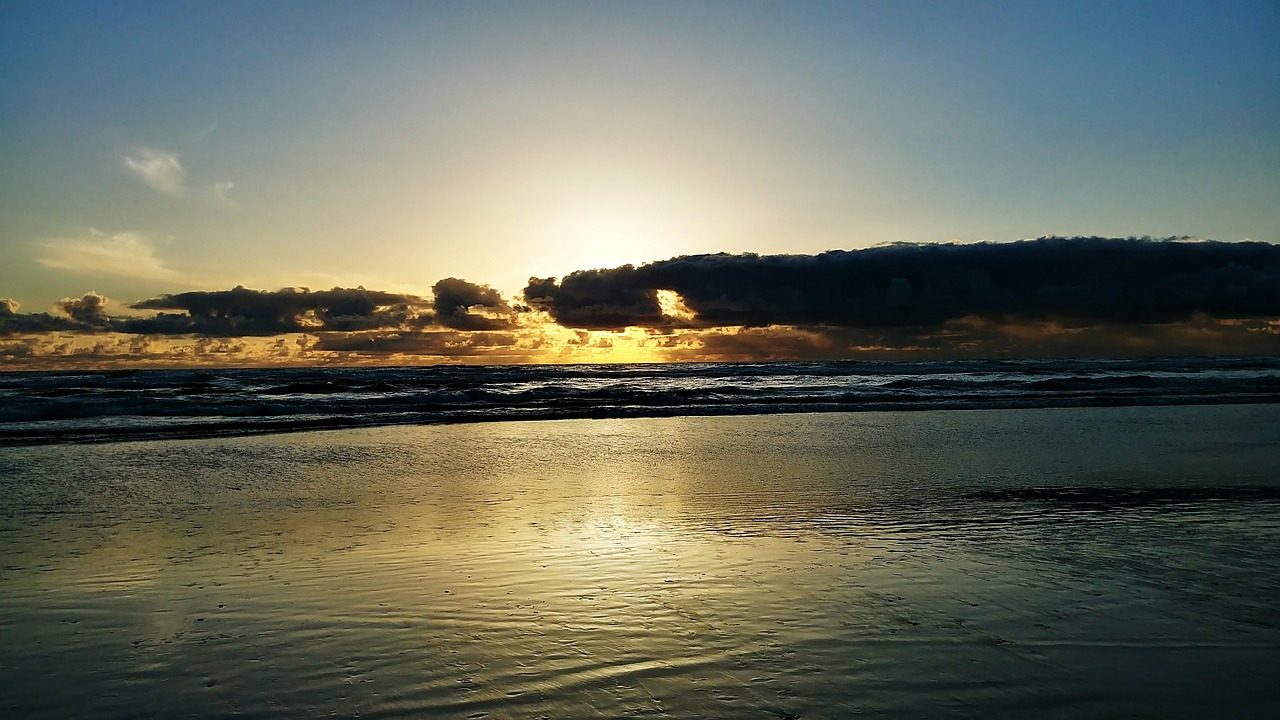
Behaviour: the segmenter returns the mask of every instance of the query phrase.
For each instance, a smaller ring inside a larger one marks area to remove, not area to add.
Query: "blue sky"
[[[528,278],[706,252],[811,253],[891,242],[1006,241],[1046,235],[1173,236],[1280,242],[1280,5],[1274,2],[955,2],[637,3],[8,2],[0,10],[0,291],[32,312],[92,289],[123,302],[192,289],[356,286],[423,294],[440,278],[457,276],[515,294]]]

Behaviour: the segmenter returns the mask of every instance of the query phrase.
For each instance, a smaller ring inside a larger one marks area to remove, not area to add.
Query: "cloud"
[[[533,278],[524,291],[524,305],[512,306],[492,287],[452,277],[436,282],[431,297],[362,288],[194,291],[163,295],[131,304],[132,315],[110,316],[107,298],[93,291],[57,302],[50,312],[23,314],[15,300],[0,300],[0,331],[7,365],[65,366],[124,367],[133,359],[141,365],[471,362],[495,363],[722,360],[739,361],[881,358],[1124,356],[1280,353],[1280,245],[1089,238],[1045,238],[1006,244],[888,246],[808,256],[696,255],[643,265],[571,273],[562,280]]]
[[[230,193],[235,187],[235,183],[228,181],[223,181],[189,190],[190,197],[204,205],[225,210],[235,210],[240,208],[240,204],[230,197]]]
[[[0,337],[7,337],[21,335],[69,331],[92,331],[93,328],[70,319],[45,313],[28,313],[24,314],[0,314]]]
[[[445,330],[441,331],[397,333],[357,333],[349,335],[332,335],[320,338],[315,346],[315,350],[382,354],[391,353],[407,355],[451,357],[481,356],[496,350],[512,351],[520,342],[519,336],[513,333],[492,331],[466,332]]]
[[[303,333],[417,332],[437,324],[433,308],[442,308],[445,322],[439,323],[453,330],[492,331],[515,327],[515,313],[496,290],[450,277],[437,283],[434,300],[410,294],[342,287],[315,291],[305,288],[288,288],[272,291],[254,290],[239,286],[230,290],[187,292],[163,295],[131,304],[130,309],[157,312],[146,317],[106,315],[107,298],[91,291],[78,298],[64,298],[54,306],[58,314],[20,314],[15,300],[0,305],[0,333],[7,335],[54,331],[112,332],[143,335],[196,335],[210,337],[270,336]]]
[[[218,127],[218,123],[216,121],[194,134],[191,138],[192,141],[197,143],[202,142],[215,132]]]
[[[183,313],[160,313],[153,317],[118,320],[115,327],[122,332],[149,334],[195,334],[227,337],[245,335],[259,336],[303,332],[346,331],[394,328],[407,330],[432,324],[427,300],[417,296],[368,290],[361,287],[314,291],[304,288],[287,288],[275,291],[259,291],[240,287],[223,291],[197,291],[161,296],[132,304],[132,308],[142,310],[177,310]]]
[[[497,330],[508,329],[514,325],[514,311],[497,290],[485,285],[478,285],[461,279],[450,277],[438,281],[433,287],[433,304],[438,322],[447,327],[463,330]]]
[[[525,301],[533,308],[547,310],[557,322],[568,327],[591,329],[620,329],[630,326],[660,326],[665,323],[657,297],[657,289],[675,290],[668,287],[650,287],[648,266],[638,269],[629,264],[611,270],[599,269],[573,272],[557,285],[554,278],[531,278],[524,292]]]
[[[41,313],[18,313],[19,304],[12,300],[0,300],[0,337],[57,332],[80,332],[93,333],[110,327],[111,319],[104,313],[108,298],[90,290],[79,298],[64,298],[55,303],[54,308],[59,314]]]
[[[158,193],[174,197],[182,196],[186,191],[185,182],[187,173],[176,155],[166,151],[151,148],[141,147],[134,154],[125,156],[124,161],[126,167],[148,186]]]
[[[140,147],[131,154],[124,156],[123,161],[127,169],[146,185],[159,194],[175,198],[189,197],[206,204],[227,209],[237,208],[238,204],[228,195],[235,187],[231,181],[223,181],[192,187],[187,184],[187,171],[176,154],[156,148]],[[212,126],[208,131],[196,138],[201,139],[213,130]]]
[[[1182,356],[1189,355],[1274,355],[1280,352],[1280,323],[1273,319],[1226,320],[1199,316],[1177,323],[1140,325],[1103,324],[1071,327],[1053,321],[1011,320],[999,321],[970,317],[948,321],[938,328],[863,328],[778,326],[718,328],[702,330],[680,330],[651,337],[644,345],[666,361],[711,361],[734,362],[859,359],[1025,358]]]
[[[1267,244],[1054,237],[1020,242],[936,245],[899,244],[854,251],[834,251],[816,255],[690,255],[640,266],[573,272],[561,280],[532,278],[524,292],[525,301],[567,327],[613,331],[627,327],[762,327],[776,325],[864,328],[936,328],[950,320],[966,317],[1054,319],[1067,324],[1111,323],[1138,324],[1181,322],[1199,314],[1222,319],[1280,316],[1280,246]],[[659,290],[673,291],[694,316],[693,320],[664,316],[658,297]]]
[[[152,241],[141,233],[127,232],[108,234],[91,228],[85,237],[50,239],[34,243],[41,253],[35,258],[37,263],[51,269],[62,270],[84,274],[99,273],[142,279],[181,282],[184,275],[166,266],[157,255]]]
[[[89,291],[80,298],[64,298],[54,305],[74,320],[87,325],[106,325],[109,321],[104,309],[108,302],[108,298],[93,291]]]

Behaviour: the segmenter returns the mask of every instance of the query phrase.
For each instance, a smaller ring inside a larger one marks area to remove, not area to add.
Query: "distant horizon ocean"
[[[410,367],[218,368],[0,372],[0,444],[31,444],[255,434],[285,431],[484,421],[904,410],[1013,408],[1280,402],[1280,357],[1168,357],[1129,359],[1003,359],[899,361],[870,360],[715,363],[539,365],[445,365]]]
[[[854,716],[1000,718],[1274,718],[1280,698],[1280,357],[1195,358],[388,368],[218,369],[0,373],[0,717],[109,719],[143,717],[760,718],[813,720]]]

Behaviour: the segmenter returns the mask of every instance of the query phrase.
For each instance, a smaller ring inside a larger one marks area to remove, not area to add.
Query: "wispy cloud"
[[[34,244],[41,250],[35,261],[46,268],[84,274],[103,274],[134,278],[175,282],[188,281],[183,274],[167,266],[157,254],[153,241],[141,233],[127,232],[110,234],[91,228],[85,236],[44,240]]]
[[[157,193],[174,198],[188,198],[223,209],[233,209],[239,206],[228,194],[234,189],[234,183],[226,181],[194,186],[187,183],[187,171],[177,154],[165,150],[149,147],[140,147],[123,157],[124,165],[132,174]]]
[[[203,141],[215,132],[218,126],[217,122],[213,122],[192,136],[192,141],[197,143]]]
[[[124,163],[138,178],[155,191],[164,195],[179,197],[186,193],[186,172],[178,158],[175,154],[161,150],[143,147],[138,149],[134,154],[124,156]]]
[[[240,205],[228,195],[235,187],[234,182],[224,181],[200,188],[197,194],[205,203],[224,209],[237,209]]]

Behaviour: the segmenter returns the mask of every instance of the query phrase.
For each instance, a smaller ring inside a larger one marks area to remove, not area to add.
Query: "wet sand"
[[[105,445],[1,448],[0,715],[15,717],[247,716],[839,718],[854,714],[971,717],[1273,717],[1280,700],[1280,479],[1280,405],[846,414],[500,423]]]

